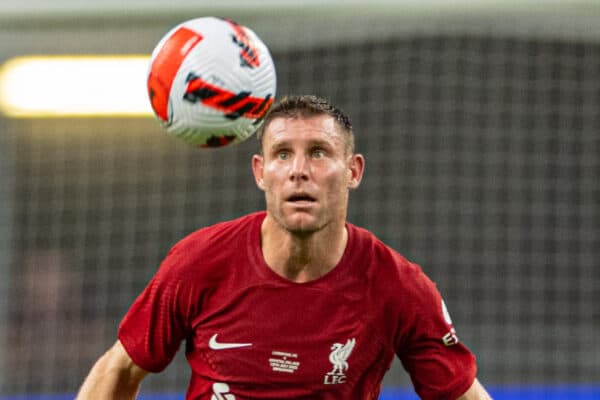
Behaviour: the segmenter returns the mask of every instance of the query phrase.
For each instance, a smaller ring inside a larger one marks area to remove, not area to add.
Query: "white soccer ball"
[[[192,145],[202,147],[219,147],[243,141],[253,135],[260,125],[265,114],[273,103],[276,91],[276,75],[274,63],[267,47],[252,30],[230,20],[213,17],[202,17],[183,22],[172,29],[161,39],[152,53],[148,75],[147,86],[151,104],[157,118],[169,133]]]

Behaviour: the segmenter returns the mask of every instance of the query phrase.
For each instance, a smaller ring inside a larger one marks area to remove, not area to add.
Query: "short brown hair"
[[[350,154],[354,152],[354,136],[352,124],[347,114],[327,100],[314,95],[296,95],[292,96],[287,96],[278,101],[267,113],[260,128],[256,132],[257,137],[261,144],[262,151],[262,138],[265,131],[269,124],[276,118],[291,118],[304,117],[304,118],[323,115],[327,115],[333,117],[337,124],[346,135],[346,151]]]

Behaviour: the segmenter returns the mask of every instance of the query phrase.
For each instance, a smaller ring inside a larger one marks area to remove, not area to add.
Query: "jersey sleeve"
[[[174,246],[165,259],[156,274],[134,302],[122,320],[118,332],[118,337],[127,352],[136,365],[150,372],[161,372],[172,360],[189,331],[190,291],[182,266],[185,261]]]
[[[405,322],[407,327],[396,351],[404,367],[409,374],[415,390],[422,400],[439,400],[456,399],[466,392],[474,381],[476,374],[476,368],[475,357],[465,345],[459,340],[444,302],[434,283],[429,280],[418,267],[417,278],[408,297],[409,320]]]

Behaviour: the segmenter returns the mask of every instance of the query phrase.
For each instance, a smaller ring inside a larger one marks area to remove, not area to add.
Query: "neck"
[[[321,230],[311,233],[296,234],[285,229],[267,215],[262,225],[261,232],[261,245],[264,258],[268,266],[277,274],[285,278],[298,283],[311,281],[325,275],[338,264],[344,253],[347,241],[347,231],[344,222],[337,226],[329,226]]]

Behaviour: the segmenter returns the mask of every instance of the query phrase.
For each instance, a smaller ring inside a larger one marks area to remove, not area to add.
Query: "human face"
[[[290,232],[298,234],[308,234],[321,230],[330,225],[343,227],[346,219],[349,189],[358,188],[364,169],[364,158],[358,154],[347,154],[345,135],[332,116],[320,115],[311,117],[275,118],[265,129],[262,144],[263,154],[253,156],[253,171],[257,184],[265,193],[267,213],[282,227]]]

